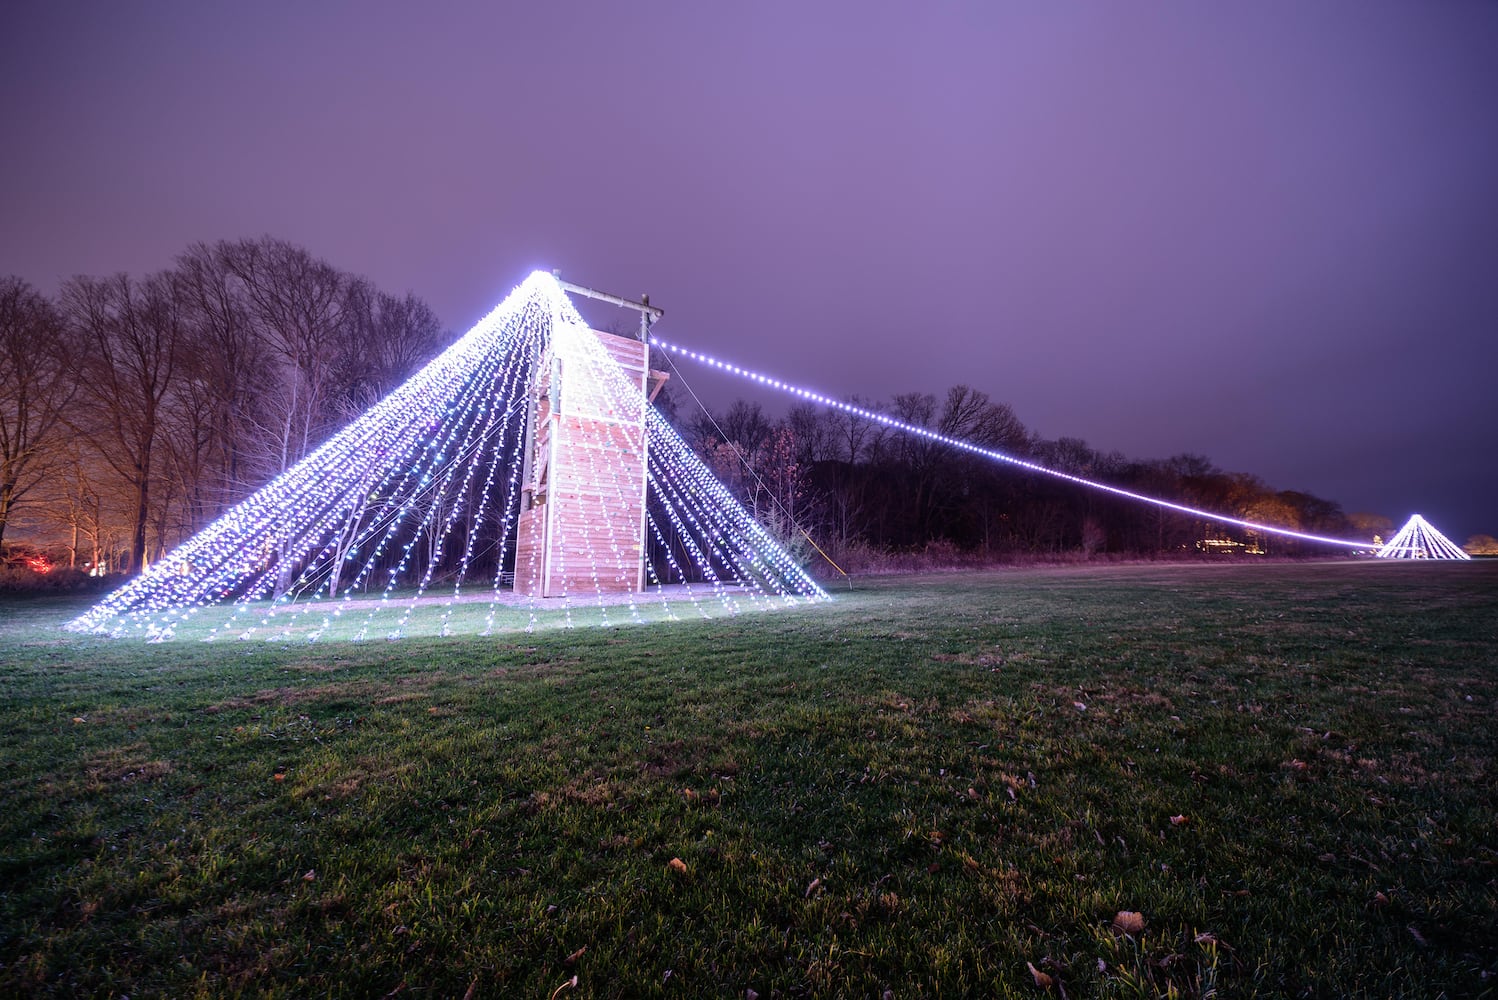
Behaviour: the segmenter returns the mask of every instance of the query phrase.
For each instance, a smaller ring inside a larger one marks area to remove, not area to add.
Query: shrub
[[[15,595],[102,591],[110,588],[119,582],[115,577],[92,577],[85,570],[57,567],[43,574],[24,566],[6,565],[0,567],[0,593]]]

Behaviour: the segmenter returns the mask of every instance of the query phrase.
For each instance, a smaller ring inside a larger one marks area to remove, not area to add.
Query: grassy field
[[[0,606],[0,995],[536,997],[1369,996],[1498,996],[1498,564],[1366,563],[1033,570],[863,582],[821,606],[710,619],[566,630],[553,614],[533,634],[317,643],[96,640],[57,631],[79,603],[12,600]]]

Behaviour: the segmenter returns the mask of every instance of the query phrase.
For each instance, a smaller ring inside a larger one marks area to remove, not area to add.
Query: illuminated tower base
[[[590,344],[567,344],[556,338],[539,359],[529,399],[531,414],[525,454],[526,467],[515,551],[515,592],[534,597],[563,597],[569,594],[637,592],[645,589],[645,562],[647,438],[644,405],[620,406],[619,378],[638,387],[636,399],[642,404],[653,400],[668,376],[649,368],[649,345],[630,338],[593,331],[579,331],[581,337],[595,336],[603,351]]]

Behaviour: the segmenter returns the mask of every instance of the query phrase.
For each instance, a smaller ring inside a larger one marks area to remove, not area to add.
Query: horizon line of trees
[[[737,400],[719,414],[699,413],[684,430],[712,469],[763,523],[772,524],[780,537],[805,548],[807,537],[832,555],[858,562],[870,552],[963,553],[983,558],[1106,554],[1144,556],[1186,552],[1233,551],[1290,555],[1326,551],[1326,547],[1167,510],[1001,463],[843,411],[802,403],[773,420],[758,403]],[[957,384],[942,398],[923,392],[902,393],[888,403],[849,399],[862,409],[1067,473],[1187,506],[1276,527],[1347,539],[1387,539],[1395,526],[1387,516],[1344,512],[1339,504],[1304,492],[1274,489],[1254,475],[1224,471],[1203,455],[1183,454],[1160,460],[1142,460],[1095,449],[1076,437],[1048,440],[1027,429],[1009,405],[969,386]]]
[[[191,244],[168,269],[145,276],[73,277],[52,300],[17,277],[0,277],[0,544],[22,527],[67,549],[69,565],[103,572],[137,572],[293,464],[334,432],[401,383],[450,339],[427,304],[413,294],[394,296],[282,239],[263,238]]]

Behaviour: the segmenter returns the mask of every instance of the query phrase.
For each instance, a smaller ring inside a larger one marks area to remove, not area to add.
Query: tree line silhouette
[[[860,570],[888,563],[892,555],[913,566],[1023,558],[1162,557],[1215,554],[1310,555],[1326,547],[1154,507],[998,462],[846,412],[802,403],[775,419],[755,403],[737,400],[719,414],[702,412],[685,421],[693,441],[721,479],[789,542],[821,548],[838,565]],[[1203,455],[1183,454],[1161,460],[1142,460],[1096,449],[1076,438],[1045,439],[1027,429],[1012,408],[969,386],[957,385],[942,398],[919,392],[900,394],[887,403],[853,400],[860,408],[1065,472],[1174,502],[1259,523],[1333,537],[1371,540],[1392,530],[1390,519],[1374,514],[1346,514],[1337,503],[1299,491],[1274,489],[1253,475],[1223,471]]]

